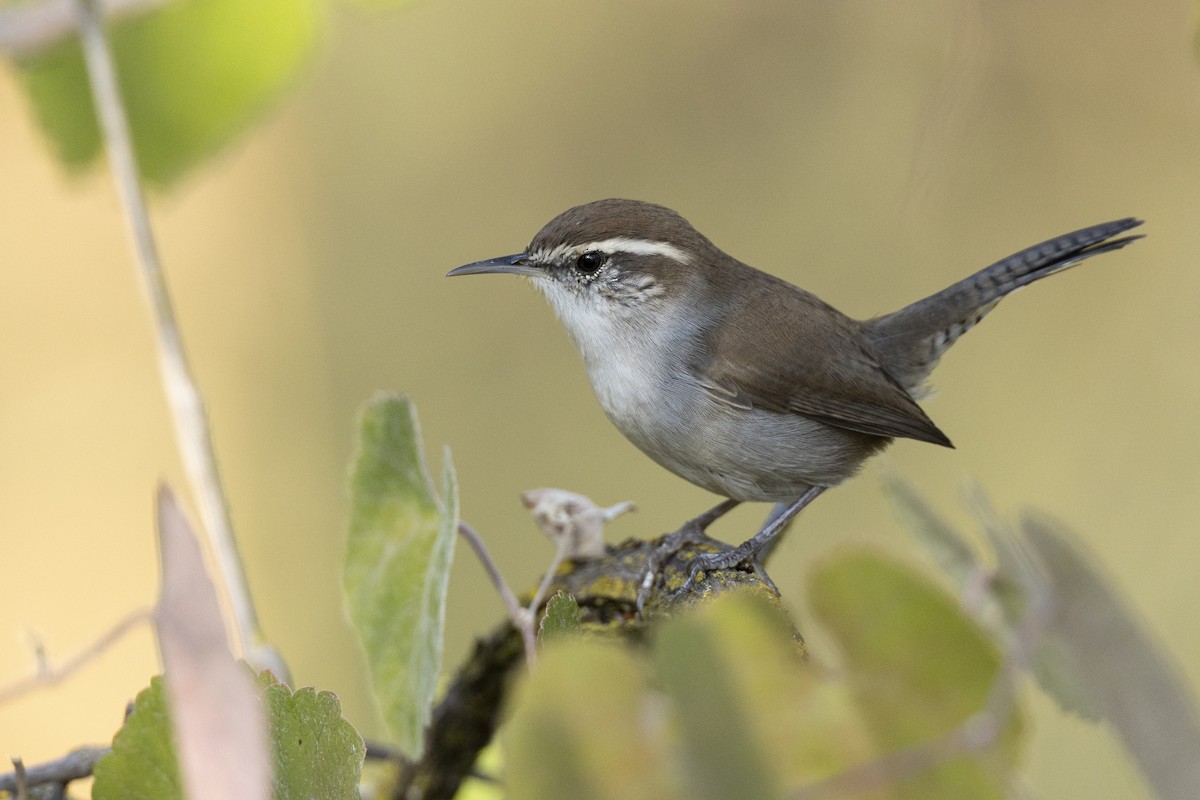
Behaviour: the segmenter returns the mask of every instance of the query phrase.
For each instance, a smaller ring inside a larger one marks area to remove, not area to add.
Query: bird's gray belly
[[[734,407],[718,401],[693,384],[669,382],[667,386],[639,392],[597,393],[607,415],[623,434],[659,464],[687,480],[714,493],[742,501],[792,501],[812,485],[833,486],[852,476],[864,458],[888,444],[888,439],[836,428],[803,415]]]

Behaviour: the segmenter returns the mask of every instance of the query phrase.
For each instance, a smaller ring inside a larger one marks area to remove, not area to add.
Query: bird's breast
[[[694,366],[708,361],[696,349],[705,341],[700,320],[661,313],[633,315],[581,313],[579,305],[557,309],[583,357],[594,392],[609,419],[634,444],[666,469],[711,492],[743,501],[792,501],[812,485],[833,486],[853,474],[868,450],[882,445],[886,440],[841,430],[799,414],[734,406],[713,397],[698,381]]]

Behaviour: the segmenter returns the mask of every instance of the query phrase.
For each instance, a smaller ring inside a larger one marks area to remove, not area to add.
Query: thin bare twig
[[[229,599],[236,629],[236,646],[256,669],[269,668],[282,678],[288,675],[281,656],[264,642],[236,544],[212,444],[202,397],[190,372],[181,335],[170,300],[143,192],[113,59],[98,6],[99,0],[75,0],[86,65],[115,183],[121,201],[144,289],[153,314],[160,373],[185,469]]]
[[[74,0],[42,0],[0,8],[0,54],[18,58],[35,54],[75,33],[77,28]],[[102,0],[104,16],[115,17],[135,14],[166,4],[169,0]]]
[[[521,634],[524,645],[527,665],[534,666],[536,662],[536,634],[532,622],[532,616],[521,604],[504,579],[481,538],[468,523],[460,521],[458,531],[468,542],[484,567],[489,577],[503,600],[508,614],[513,624]]]
[[[13,772],[0,775],[0,792],[18,792],[22,779],[25,785],[30,787],[51,784],[63,785],[92,775],[96,763],[112,749],[107,747],[86,747],[77,749],[57,760],[26,768],[23,765]],[[20,759],[13,759],[15,767]]]
[[[0,689],[0,706],[36,689],[52,686],[64,681],[79,669],[97,658],[138,624],[148,622],[152,615],[152,611],[146,607],[132,612],[115,624],[112,628],[56,669],[49,665],[39,641],[35,646],[38,657],[38,668],[36,674]]]
[[[16,800],[28,800],[28,789],[24,764],[21,758],[12,756],[11,760],[14,768],[14,773],[16,780]]]
[[[543,488],[522,493],[522,502],[530,510],[537,524],[555,545],[555,554],[528,605],[522,608],[518,599],[505,582],[482,540],[468,524],[460,523],[459,531],[472,546],[504,601],[509,617],[522,636],[527,664],[531,669],[537,663],[536,647],[538,611],[546,597],[563,562],[568,559],[593,558],[604,555],[603,524],[635,508],[632,502],[624,502],[602,509],[588,498],[566,490]]]

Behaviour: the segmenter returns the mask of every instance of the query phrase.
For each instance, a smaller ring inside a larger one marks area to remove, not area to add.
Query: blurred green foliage
[[[998,672],[999,656],[994,646],[952,599],[909,568],[864,550],[830,559],[814,573],[810,599],[841,650],[844,663],[839,673],[828,673],[804,661],[779,613],[741,596],[723,597],[696,614],[667,622],[654,638],[649,659],[610,643],[578,640],[550,648],[518,693],[507,734],[507,784],[514,799],[531,800],[565,797],[730,797],[781,798],[905,748],[931,744],[981,711]],[[1005,797],[1021,735],[1014,711],[1002,736],[973,753],[930,757],[913,772],[881,770],[862,796],[909,798]]]
[[[849,554],[819,567],[811,576],[810,599],[823,625],[833,634],[851,670],[847,679],[865,721],[882,752],[936,739],[984,708],[998,675],[1001,654],[985,632],[968,616],[957,601],[919,575],[869,553]],[[1002,743],[985,757],[956,759],[911,780],[901,797],[1004,797],[1008,794],[1005,771],[1013,766],[1021,726],[1014,718]]]
[[[322,7],[312,0],[178,0],[144,14],[118,21],[112,28],[111,39],[141,173],[152,184],[163,185],[175,179],[247,128],[281,92],[293,83],[315,48]],[[92,163],[100,151],[101,140],[79,42],[72,39],[18,62],[20,76],[29,94],[35,115],[63,163],[76,170]]]

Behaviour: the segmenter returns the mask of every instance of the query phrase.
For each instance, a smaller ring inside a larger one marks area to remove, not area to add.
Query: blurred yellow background
[[[308,77],[261,126],[153,203],[173,294],[208,411],[262,622],[301,684],[336,690],[353,722],[375,733],[359,660],[342,618],[339,561],[346,510],[345,480],[357,406],[380,387],[414,396],[435,470],[447,443],[459,472],[463,513],[483,534],[514,586],[531,585],[551,553],[517,501],[520,490],[549,484],[583,492],[604,504],[634,499],[641,510],[614,523],[610,538],[666,532],[715,500],[645,459],[604,420],[569,341],[537,294],[515,278],[443,279],[452,266],[521,249],[545,220],[574,203],[615,195],[674,206],[729,253],[811,290],[853,316],[890,311],[1048,236],[1128,214],[1147,218],[1146,240],[1010,299],[943,361],[929,413],[959,446],[953,451],[901,441],[854,481],[809,508],[775,557],[772,573],[787,598],[801,596],[805,564],[841,543],[862,538],[915,554],[879,484],[885,463],[966,529],[963,487],[977,480],[1006,514],[1033,505],[1072,525],[1176,659],[1192,687],[1200,686],[1200,503],[1200,371],[1200,79],[1192,46],[1192,3],[847,3],[709,0],[587,2],[426,0],[390,15],[339,10]],[[150,499],[160,476],[184,488],[158,385],[151,339],[114,194],[105,172],[69,177],[55,164],[8,69],[0,70],[0,416],[0,684],[30,674],[30,631],[59,659],[78,650],[130,609],[152,603],[158,581]],[[127,702],[159,667],[144,629],[63,685],[0,707],[0,752],[38,761],[112,736]],[[1077,724],[1030,691],[1036,730],[1026,757],[1028,784],[1043,797],[1145,797],[1145,789],[1106,728]],[[460,548],[449,591],[447,666],[502,618],[502,608],[469,551]],[[749,534],[767,508],[742,510],[716,532],[733,541]]]

